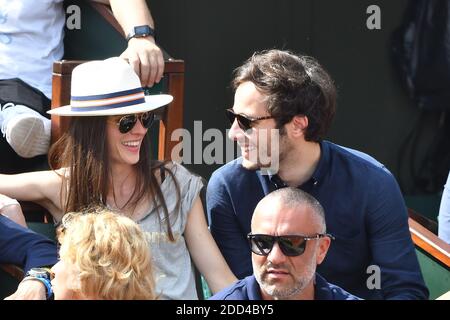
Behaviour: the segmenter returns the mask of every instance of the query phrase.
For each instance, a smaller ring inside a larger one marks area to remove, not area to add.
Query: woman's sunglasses
[[[229,120],[231,125],[234,123],[235,119],[237,119],[238,124],[240,128],[244,131],[246,131],[252,128],[254,122],[260,120],[270,119],[274,117],[272,116],[268,116],[252,118],[239,114],[234,113],[233,109],[229,108],[231,109],[226,109],[226,114]]]
[[[120,118],[116,123],[118,125],[119,131],[123,134],[124,134],[130,131],[134,127],[137,122],[138,118],[144,128],[149,129],[153,123],[155,119],[155,114],[149,111],[141,114],[134,114],[126,115]]]
[[[271,251],[276,241],[285,256],[298,256],[303,254],[305,250],[307,241],[312,240],[318,239],[324,237],[328,237],[334,240],[333,236],[329,234],[318,234],[310,237],[298,235],[293,235],[277,236],[262,234],[248,234],[247,237],[250,243],[251,249],[255,254],[263,256],[267,256]]]

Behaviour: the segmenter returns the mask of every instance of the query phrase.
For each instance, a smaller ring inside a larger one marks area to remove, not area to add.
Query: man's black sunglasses
[[[150,128],[153,123],[155,119],[155,114],[149,111],[141,114],[132,114],[126,115],[122,117],[118,120],[116,124],[118,125],[119,131],[123,134],[124,134],[130,131],[136,125],[138,118],[141,123],[143,127],[147,129]]]
[[[293,235],[276,236],[263,234],[251,234],[251,233],[247,235],[251,248],[252,252],[258,255],[265,256],[269,255],[276,241],[285,256],[298,256],[304,253],[306,246],[307,241],[312,240],[318,239],[324,237],[328,237],[333,240],[335,240],[333,236],[329,234],[317,234],[313,236]]]
[[[240,128],[244,131],[246,131],[252,128],[252,126],[255,121],[269,119],[273,118],[273,116],[269,116],[259,117],[254,118],[246,116],[240,114],[236,114],[230,107],[230,109],[226,109],[226,114],[229,120],[231,125],[233,124],[235,119],[237,119],[238,124]]]

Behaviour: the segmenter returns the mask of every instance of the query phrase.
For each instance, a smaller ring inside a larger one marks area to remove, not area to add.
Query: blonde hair
[[[144,233],[136,223],[130,219],[105,209],[99,209],[95,212],[84,213],[69,213],[64,215],[61,225],[58,230],[58,239],[61,244],[59,254],[62,261],[71,263],[75,269],[77,279],[73,290],[78,292],[81,296],[92,299],[122,300],[139,299],[155,299],[155,287],[149,246]]]

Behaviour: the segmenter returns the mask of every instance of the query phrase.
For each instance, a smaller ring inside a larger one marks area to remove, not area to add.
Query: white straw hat
[[[70,105],[59,107],[48,111],[49,114],[64,116],[103,116],[129,114],[147,112],[168,104],[173,100],[173,96],[166,94],[161,94],[145,96],[138,77],[130,65],[124,60],[118,57],[114,57],[100,61],[92,61],[81,64],[74,68],[72,73],[71,92],[71,98]]]

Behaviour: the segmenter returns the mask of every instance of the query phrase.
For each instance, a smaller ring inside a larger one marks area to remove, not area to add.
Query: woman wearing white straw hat
[[[145,96],[138,77],[127,63],[119,58],[112,58],[102,61],[92,61],[77,66],[72,72],[71,104],[48,111],[52,114],[72,117],[69,128],[50,150],[49,157],[56,162],[60,169],[49,171],[33,172],[15,175],[0,175],[0,193],[19,200],[37,202],[47,209],[58,223],[66,212],[80,211],[87,206],[100,204],[119,211],[137,222],[148,235],[155,269],[156,291],[162,299],[197,299],[191,257],[214,293],[232,283],[236,279],[228,267],[208,230],[199,194],[202,184],[201,178],[192,174],[178,163],[150,160],[150,138],[147,131],[155,117],[151,111],[172,102],[172,95]]]

